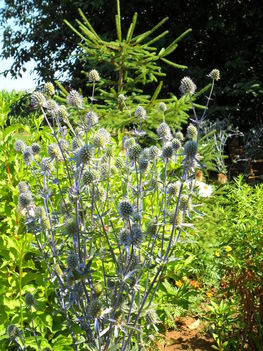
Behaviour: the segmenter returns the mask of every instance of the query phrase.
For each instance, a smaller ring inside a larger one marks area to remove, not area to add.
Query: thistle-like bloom
[[[51,82],[47,82],[46,84],[45,82],[44,89],[45,93],[49,95],[49,96],[53,96],[55,94],[55,90],[54,86]]]
[[[218,81],[220,78],[220,71],[218,69],[214,69],[209,73],[208,77],[212,78],[214,80]]]
[[[135,116],[140,119],[145,119],[146,115],[146,111],[142,106],[138,106],[135,111]]]
[[[18,152],[23,153],[23,152],[26,148],[26,144],[21,140],[19,140],[21,139],[17,140],[15,144],[15,148],[16,152]]]
[[[172,157],[173,155],[174,150],[172,144],[173,143],[168,142],[170,143],[168,143],[163,147],[162,152],[162,156],[164,159],[168,159]]]
[[[83,98],[76,90],[72,90],[69,94],[67,98],[67,100],[68,104],[74,107],[78,108],[82,108],[83,102]]]
[[[163,112],[167,111],[167,107],[165,103],[164,102],[160,102],[158,108],[158,110]]]
[[[133,213],[133,208],[131,204],[126,200],[123,200],[119,205],[119,212],[121,216],[121,217],[125,218],[129,218]]]
[[[42,93],[38,91],[37,91],[33,93],[31,97],[31,105],[33,109],[37,109],[42,107],[46,107],[47,106],[47,102],[46,99]]]
[[[15,340],[16,338],[20,336],[21,333],[20,332],[17,326],[13,324],[12,324],[8,326],[7,331],[8,335],[11,340]]]
[[[90,71],[89,74],[89,81],[94,83],[99,81],[100,80],[100,76],[97,70],[94,69]]]
[[[189,139],[195,139],[197,136],[197,129],[193,124],[189,124],[189,126],[187,128],[187,135]]]
[[[30,307],[36,304],[35,303],[34,297],[31,293],[27,293],[25,296],[25,302],[28,307]]]
[[[35,143],[34,143],[31,145],[32,151],[34,155],[39,153],[41,148],[40,148],[39,144]]]
[[[179,90],[180,90],[183,95],[188,94],[192,95],[193,94],[194,94],[196,90],[196,86],[191,79],[192,78],[186,77],[184,77],[181,81]]]
[[[69,256],[68,256],[66,261],[68,269],[73,270],[74,270],[78,267],[79,261],[77,254],[73,253],[70,253]]]
[[[20,183],[19,181],[18,188],[19,193],[27,193],[29,191],[29,187],[27,183],[23,181],[21,181]]]
[[[170,140],[171,138],[171,131],[169,126],[164,122],[160,124],[157,129],[157,133],[159,137],[163,139]]]
[[[121,103],[126,101],[126,99],[125,95],[121,94],[118,96],[119,103],[120,102]]]
[[[87,123],[89,127],[92,127],[98,123],[98,117],[96,113],[92,111],[91,111],[87,113],[85,117]]]
[[[184,149],[184,153],[186,156],[186,157],[190,159],[194,159],[196,155],[198,150],[198,146],[196,142],[194,141],[190,140],[185,144]]]

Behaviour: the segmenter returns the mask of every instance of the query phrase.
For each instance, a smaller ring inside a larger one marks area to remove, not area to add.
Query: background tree
[[[123,31],[127,31],[134,11],[138,12],[137,32],[141,33],[152,27],[168,14],[171,18],[168,24],[169,34],[158,43],[159,47],[164,47],[180,34],[190,27],[194,30],[184,41],[180,48],[168,58],[174,61],[182,63],[189,67],[184,73],[177,71],[170,67],[164,65],[163,70],[167,73],[166,84],[162,92],[172,91],[178,94],[178,83],[182,75],[190,74],[199,87],[204,73],[215,67],[221,70],[222,80],[217,89],[217,109],[209,113],[216,117],[226,117],[245,130],[250,126],[262,123],[262,114],[263,110],[262,99],[263,89],[262,85],[263,69],[262,61],[263,29],[263,14],[261,10],[261,2],[256,0],[241,1],[237,0],[216,0],[208,2],[204,0],[166,0],[159,2],[152,0],[134,0],[130,2],[121,3],[122,21]],[[58,2],[47,0],[42,1],[36,0],[5,0],[5,5],[1,11],[1,23],[4,28],[4,36],[2,58],[13,57],[15,61],[10,71],[11,75],[17,75],[27,61],[33,58],[37,61],[36,71],[43,80],[52,80],[56,71],[60,73],[60,77],[72,82],[75,87],[85,88],[86,78],[81,72],[90,70],[88,60],[84,63],[80,61],[81,50],[78,44],[80,40],[72,30],[63,23],[65,18],[74,25],[75,18],[80,18],[77,10],[79,6],[87,16],[94,28],[106,39],[114,37],[116,5],[115,0],[73,1],[66,0]]]

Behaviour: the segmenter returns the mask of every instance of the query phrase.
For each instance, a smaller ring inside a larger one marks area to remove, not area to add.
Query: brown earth
[[[209,334],[205,334],[202,331],[202,325],[198,322],[200,321],[190,317],[186,317],[188,318],[183,318],[178,321],[177,325],[178,329],[174,331],[170,331],[166,333],[165,343],[165,347],[159,346],[160,350],[161,351],[213,351],[212,346],[214,342],[213,338]]]

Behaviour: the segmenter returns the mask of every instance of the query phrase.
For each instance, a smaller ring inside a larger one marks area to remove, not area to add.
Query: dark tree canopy
[[[127,30],[134,12],[138,11],[138,22],[136,30],[140,33],[155,25],[159,21],[168,15],[170,19],[165,29],[169,29],[169,33],[158,45],[164,46],[189,27],[194,30],[180,43],[180,47],[172,54],[170,59],[188,66],[188,71],[177,71],[170,67],[163,67],[167,74],[164,91],[172,91],[178,94],[178,83],[182,75],[190,75],[199,87],[204,86],[203,76],[214,68],[220,68],[222,79],[217,89],[217,110],[212,112],[218,117],[230,117],[244,128],[261,123],[263,110],[262,101],[263,89],[262,85],[263,71],[262,57],[263,49],[263,17],[262,4],[260,0],[219,0],[215,1],[197,0],[165,0],[161,1],[147,0],[135,0],[131,1],[121,1],[121,10],[123,22],[123,29]],[[1,11],[1,24],[5,27],[2,57],[6,58],[13,57],[15,61],[10,73],[15,76],[19,73],[24,64],[33,57],[37,62],[36,71],[43,80],[52,80],[56,71],[61,73],[68,72],[75,87],[85,87],[85,77],[80,71],[89,69],[88,58],[86,62],[80,62],[80,56],[79,39],[62,20],[67,19],[74,26],[75,19],[79,18],[78,7],[86,14],[93,26],[103,38],[116,38],[114,18],[116,11],[116,4],[114,0],[85,0],[73,1],[67,0],[61,1],[41,0],[5,0],[5,6]]]

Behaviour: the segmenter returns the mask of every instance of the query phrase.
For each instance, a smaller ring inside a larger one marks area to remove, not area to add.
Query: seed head
[[[124,142],[124,147],[125,149],[129,149],[130,148],[136,144],[135,140],[132,136],[131,138],[127,138]]]
[[[64,121],[66,120],[67,122],[69,114],[66,107],[63,105],[59,106],[58,105],[58,109],[57,112],[59,117]]]
[[[198,146],[196,142],[192,140],[189,140],[184,146],[184,153],[187,157],[188,158],[193,159],[197,153],[198,149]]]
[[[122,217],[126,219],[130,217],[133,213],[133,208],[131,204],[126,200],[123,200],[119,205],[119,212],[121,216]]]
[[[180,209],[183,210],[191,210],[192,206],[192,204],[191,200],[188,195],[182,195],[180,201]]]
[[[32,149],[31,147],[26,147],[24,151],[23,152],[23,158],[24,162],[28,165],[34,160]]]
[[[80,108],[82,108],[83,102],[83,98],[76,90],[72,90],[69,94],[67,98],[67,100],[68,104],[79,109]]]
[[[93,82],[98,82],[100,80],[100,76],[97,70],[94,69],[90,71],[89,74],[89,81],[95,83]]]
[[[142,106],[138,106],[135,111],[135,116],[140,119],[144,119],[146,115],[146,111]]]
[[[80,164],[84,163],[84,164],[90,161],[91,161],[92,157],[92,149],[89,145],[85,145],[81,148],[80,148],[77,154],[77,162]]]
[[[193,124],[189,124],[189,126],[187,128],[187,135],[189,139],[195,139],[197,136],[197,129]]]
[[[119,94],[118,99],[121,104],[123,102],[126,101],[126,99],[125,95],[121,94]]]
[[[19,181],[18,188],[19,193],[25,193],[29,192],[29,187],[27,183],[23,181],[21,181],[20,183]]]
[[[45,172],[50,173],[52,171],[53,167],[53,160],[50,158],[43,158],[40,163],[40,167],[42,171],[42,172],[47,173]]]
[[[94,136],[93,143],[94,147],[97,148],[103,148],[105,145],[105,139],[103,135],[101,134],[97,134]]]
[[[103,291],[103,287],[101,283],[96,283],[94,286],[94,292],[97,297],[101,296],[101,295]]]
[[[136,161],[140,157],[141,151],[141,146],[139,144],[135,144],[135,145],[129,148],[128,151],[128,155],[130,160],[132,161]]]
[[[220,71],[217,69],[213,69],[209,74],[208,76],[214,80],[218,81],[220,78]]]
[[[102,302],[100,300],[96,299],[90,302],[88,307],[89,311],[89,316],[90,314],[91,319],[93,319],[101,317],[103,311]]]
[[[41,148],[40,148],[39,144],[35,143],[34,142],[31,146],[32,151],[34,155],[39,153]]]
[[[41,218],[41,224],[44,230],[50,230],[51,228],[50,220],[45,216]]]
[[[144,173],[145,172],[147,171],[148,167],[148,162],[147,158],[141,156],[138,161],[138,164],[140,172]]]
[[[183,221],[183,215],[182,211],[179,210],[177,214],[176,220],[175,223],[177,227],[180,227]]]
[[[184,77],[181,81],[180,87],[179,89],[183,95],[188,94],[194,94],[196,90],[196,86],[191,79],[192,78],[186,77]]]
[[[100,170],[100,175],[101,179],[107,179],[109,177],[110,173],[110,168],[108,163],[103,163],[102,165],[101,163]]]
[[[171,134],[170,127],[164,122],[160,124],[157,129],[157,133],[160,138],[168,140],[171,138]]]
[[[83,141],[78,137],[74,137],[72,140],[71,146],[72,150],[72,151],[76,151],[78,149],[83,146]]]
[[[47,105],[46,99],[42,93],[38,91],[37,91],[33,93],[31,97],[31,104],[32,108],[36,110],[37,109],[42,107],[46,107]]]
[[[55,94],[55,90],[54,86],[51,82],[47,82],[46,84],[45,82],[44,89],[45,93],[49,95],[49,96],[53,96]]]
[[[151,146],[149,150],[149,159],[152,160],[153,160],[159,157],[161,153],[160,149],[156,146]]]
[[[27,293],[25,296],[25,302],[28,307],[30,307],[34,305],[35,303],[34,297],[31,293]]]
[[[146,229],[146,233],[150,235],[151,236],[155,236],[157,232],[157,224],[154,222],[149,222],[147,225]]]
[[[23,153],[23,152],[26,148],[26,144],[21,140],[19,140],[21,139],[17,140],[15,144],[15,148],[16,152],[18,152]]]
[[[73,253],[70,253],[69,256],[68,256],[66,261],[68,269],[73,270],[75,270],[78,266],[79,262],[77,254]]]
[[[135,225],[133,225],[131,229],[132,229],[131,234],[131,240],[132,244],[136,246],[140,245],[140,244],[142,241],[143,236],[141,231],[140,228]]]
[[[162,149],[162,157],[165,159],[171,158],[173,156],[173,152],[174,150],[172,146],[172,143],[167,143]]]
[[[94,171],[89,171],[89,170],[84,172],[82,178],[84,186],[85,185],[89,185],[95,181],[97,177],[96,176],[96,175]]]
[[[106,129],[104,128],[102,128],[98,130],[98,134],[102,135],[105,139],[105,144],[108,144],[110,141],[110,135]]]
[[[89,127],[92,127],[98,123],[98,117],[96,113],[92,111],[91,111],[87,113],[85,117],[87,123]]]
[[[11,340],[15,340],[16,338],[20,336],[20,332],[17,326],[13,324],[12,324],[7,327],[7,331],[8,335]]]
[[[59,147],[57,144],[53,143],[54,144],[50,144],[48,148],[48,153],[51,159],[54,160],[59,161],[63,160],[63,157]]]
[[[76,234],[78,230],[78,228],[77,223],[75,218],[68,218],[64,224],[65,231],[68,236],[72,236],[76,235]]]
[[[26,193],[21,193],[18,198],[18,201],[19,205],[22,209],[27,207],[32,204],[33,199],[31,193],[29,192],[24,192]]]
[[[60,139],[58,142],[58,144],[60,148],[62,151],[63,152],[64,152],[68,151],[69,147],[69,145],[66,139]]]
[[[168,187],[167,191],[169,195],[173,196],[177,196],[178,195],[180,184],[178,188],[178,184],[176,183],[172,183],[168,185]]]
[[[121,245],[128,246],[132,245],[131,244],[131,234],[129,229],[125,228],[121,229],[119,236],[120,236],[120,241]]]
[[[172,143],[172,146],[175,152],[179,150],[181,147],[181,143],[179,139],[175,138],[174,138],[171,143]]]
[[[167,109],[167,107],[165,103],[164,102],[160,102],[158,107],[159,111],[165,112]]]
[[[184,136],[182,132],[178,131],[180,132],[178,132],[175,134],[176,138],[180,140],[181,141],[185,140],[184,139]]]
[[[121,169],[124,167],[124,162],[122,158],[121,157],[117,157],[115,160],[115,164],[116,168]]]
[[[95,187],[94,194],[94,200],[100,202],[101,202],[105,201],[106,197],[106,193],[103,187],[99,186],[96,189]]]

